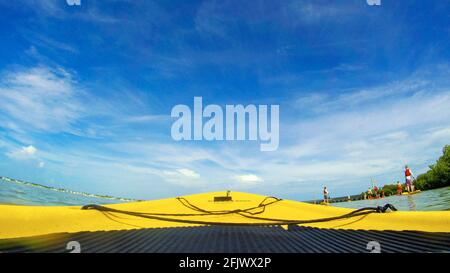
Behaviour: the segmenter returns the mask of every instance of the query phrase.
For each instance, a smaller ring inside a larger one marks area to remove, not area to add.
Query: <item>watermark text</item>
[[[260,141],[260,151],[274,151],[278,149],[279,143],[279,105],[255,105],[251,104],[246,106],[240,105],[226,105],[224,112],[221,106],[213,104],[203,106],[202,97],[194,97],[194,107],[193,112],[188,105],[179,104],[173,107],[171,112],[171,116],[176,119],[171,128],[171,135],[174,140],[179,141],[183,140],[230,141]]]

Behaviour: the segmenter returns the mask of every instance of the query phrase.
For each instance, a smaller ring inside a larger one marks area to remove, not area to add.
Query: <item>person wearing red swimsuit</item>
[[[408,192],[413,192],[414,190],[414,186],[412,180],[413,176],[414,177],[412,172],[408,166],[407,164],[405,167],[405,179]]]

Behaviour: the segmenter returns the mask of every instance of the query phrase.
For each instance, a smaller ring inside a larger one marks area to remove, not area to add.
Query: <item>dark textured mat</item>
[[[293,226],[286,230],[278,226],[265,227],[209,226],[202,227],[164,228],[121,231],[83,232],[75,233],[61,233],[25,238],[0,240],[0,252],[70,252],[66,248],[69,241],[76,241],[80,244],[82,253],[98,252],[195,253],[368,253],[367,245],[371,240],[379,243],[382,252],[390,253],[395,252],[407,253],[418,252],[450,252],[450,233],[435,233],[404,231],[377,231],[322,229]]]

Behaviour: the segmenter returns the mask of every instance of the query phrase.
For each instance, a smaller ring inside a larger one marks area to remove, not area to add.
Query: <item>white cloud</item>
[[[42,162],[39,162],[38,166],[39,168],[43,168],[45,165],[45,163],[41,161]]]
[[[192,178],[199,178],[200,176],[199,174],[192,170],[188,169],[181,169],[177,170],[179,173],[187,177]]]
[[[33,155],[36,153],[37,149],[31,145],[30,146],[24,147],[23,146],[22,151],[24,154],[32,156]]]
[[[151,175],[155,175],[159,174],[158,170],[156,170],[152,168],[139,166],[135,166],[127,164],[119,163],[114,163],[116,164],[112,164],[116,167],[124,169],[127,171],[139,174]]]
[[[253,174],[246,174],[242,175],[239,175],[235,176],[236,179],[241,182],[244,183],[252,184],[258,182],[262,181],[263,180],[259,177]]]
[[[8,156],[15,159],[23,160],[27,159],[34,158],[35,154],[36,154],[37,150],[34,146],[30,145],[29,146],[23,147],[15,151],[10,152],[6,154]]]
[[[186,179],[186,178],[191,179],[195,179],[200,177],[200,175],[194,171],[189,169],[178,169],[173,171],[171,170],[166,170],[162,172],[165,177],[171,180],[175,178],[179,178]]]
[[[180,186],[187,187],[197,188],[205,185],[203,181],[199,179],[200,175],[193,170],[185,168],[181,168],[183,169],[169,170],[163,170],[160,174],[161,177],[166,181],[172,184]]]

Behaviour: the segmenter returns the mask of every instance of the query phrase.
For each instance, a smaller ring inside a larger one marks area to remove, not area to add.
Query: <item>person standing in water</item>
[[[400,182],[401,181],[397,181],[397,195],[401,195],[402,193],[402,186]]]
[[[326,186],[325,186],[323,190],[324,201],[322,202],[327,203],[329,202],[329,193]]]
[[[369,186],[367,193],[368,197],[368,199],[372,199],[372,194],[373,196],[372,190]]]
[[[380,198],[379,197],[379,190],[377,186],[374,186],[373,188],[373,192],[376,199]]]
[[[407,164],[405,167],[405,177],[406,185],[408,192],[412,192],[414,191],[414,187],[412,179],[414,177],[412,172],[408,166]]]

